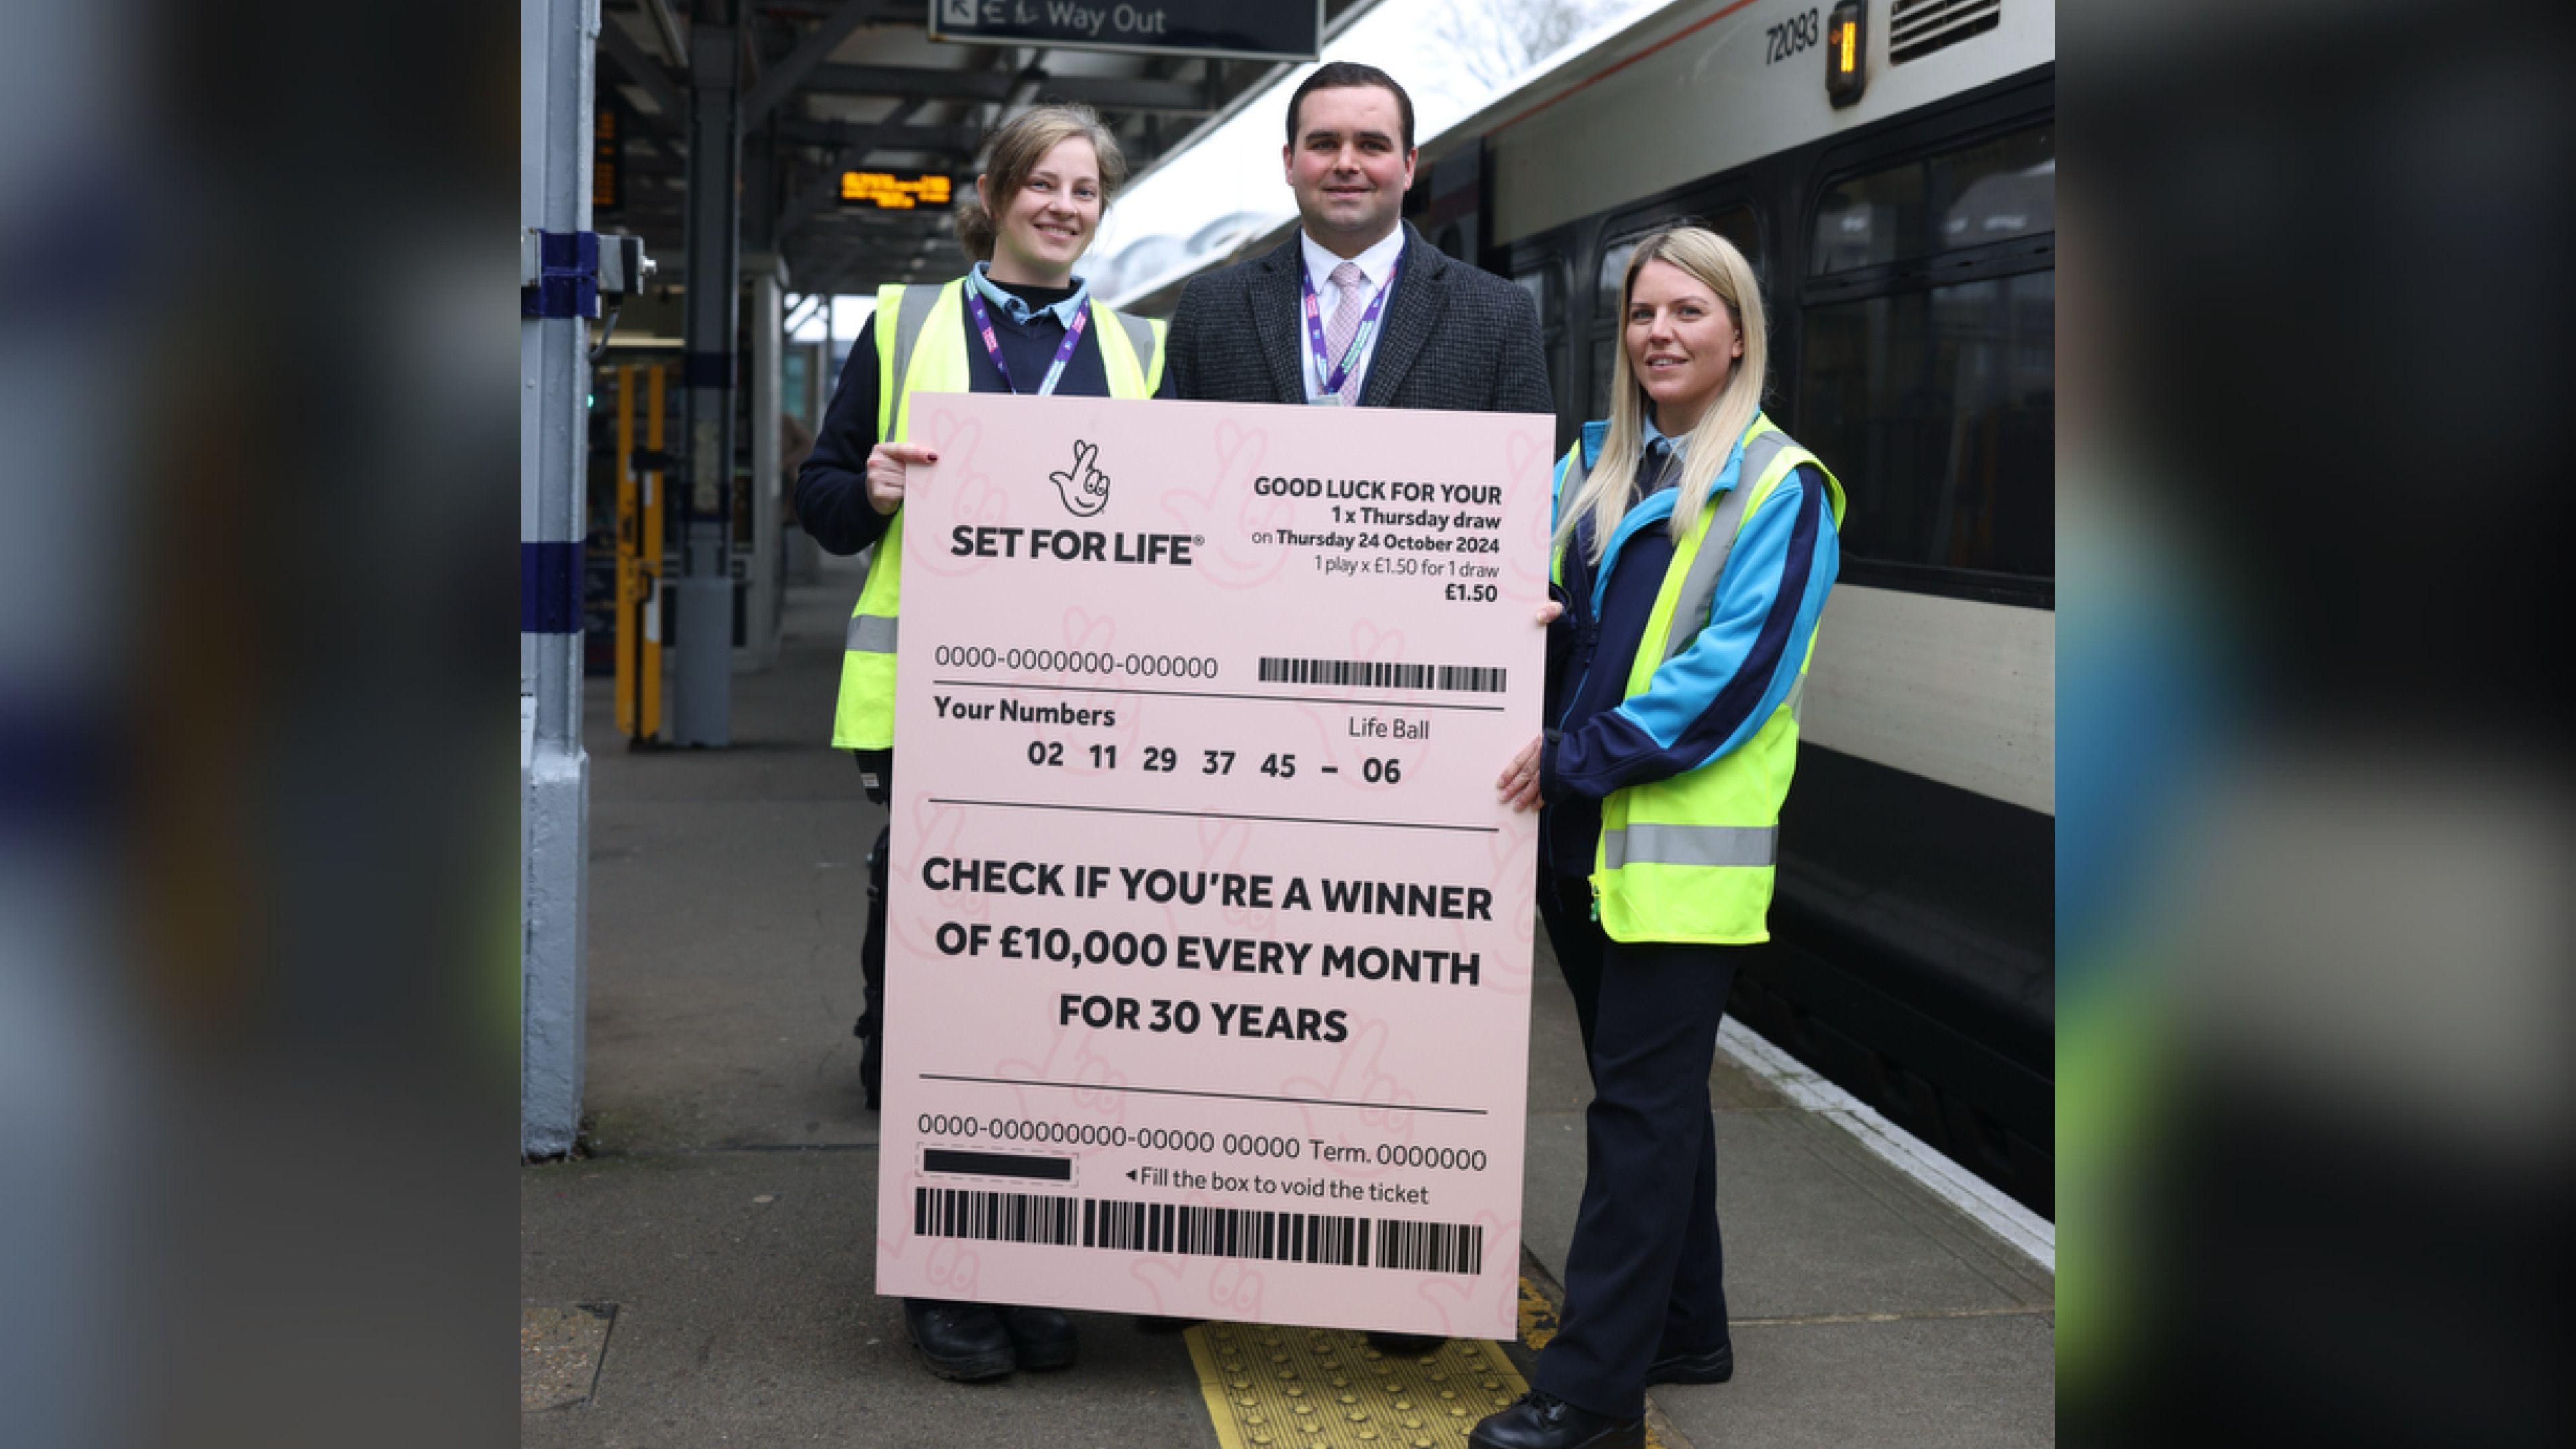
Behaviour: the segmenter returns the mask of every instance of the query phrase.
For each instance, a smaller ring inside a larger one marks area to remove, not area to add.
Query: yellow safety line
[[[1184,1334],[1221,1449],[1458,1449],[1479,1420],[1511,1403],[1529,1387],[1499,1343],[1480,1339],[1450,1339],[1422,1359],[1389,1358],[1371,1347],[1359,1331],[1205,1322]],[[1531,1353],[1543,1348],[1558,1332],[1558,1308],[1526,1275],[1519,1281],[1519,1340]],[[1660,1449],[1660,1440],[1650,1415],[1646,1449]]]
[[[1528,1387],[1497,1342],[1454,1338],[1420,1359],[1389,1358],[1369,1346],[1364,1335],[1354,1331],[1250,1324],[1208,1323],[1185,1334],[1219,1443],[1226,1449],[1456,1449],[1477,1421],[1513,1402]]]

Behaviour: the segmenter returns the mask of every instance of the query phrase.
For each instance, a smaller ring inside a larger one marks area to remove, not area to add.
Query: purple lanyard
[[[1017,391],[998,343],[988,309],[982,298],[970,284],[965,290],[966,300],[987,352],[1005,384],[1007,390],[1016,395]],[[1090,308],[1087,301],[1077,310],[1035,396],[1051,396],[1078,344],[1086,326]]]
[[[1337,364],[1327,355],[1318,300],[1309,269],[1300,265],[1301,291],[1312,351],[1320,374],[1331,369],[1320,390],[1326,397],[1338,395],[1362,346],[1371,335],[1383,305],[1400,275],[1401,259],[1400,253],[1386,281],[1378,290],[1363,315],[1351,343]]]

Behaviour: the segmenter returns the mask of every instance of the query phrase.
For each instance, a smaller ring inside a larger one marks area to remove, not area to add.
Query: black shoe
[[[1076,1361],[1078,1342],[1075,1327],[1066,1313],[1047,1307],[1009,1306],[995,1310],[1010,1342],[1018,1368],[1026,1370],[1045,1370],[1068,1367]]]
[[[1730,1341],[1705,1351],[1676,1353],[1658,1356],[1647,1370],[1646,1382],[1649,1386],[1661,1384],[1711,1384],[1728,1382],[1734,1368]]]
[[[1469,1443],[1479,1449],[1643,1449],[1644,1433],[1643,1417],[1623,1421],[1591,1413],[1543,1392],[1533,1391],[1522,1396],[1510,1408],[1484,1419],[1470,1432]]]
[[[1389,1358],[1419,1358],[1437,1350],[1446,1340],[1438,1336],[1397,1333],[1385,1331],[1371,1331],[1366,1334],[1367,1344]]]
[[[863,1042],[859,1073],[867,1110],[879,1111],[882,1086],[882,1035],[877,1031],[873,1013],[861,1015],[854,1029],[854,1035]]]
[[[1178,1334],[1206,1321],[1192,1316],[1140,1315],[1135,1316],[1134,1325],[1139,1332],[1158,1335]]]
[[[980,1304],[921,1299],[904,1299],[904,1319],[918,1355],[933,1374],[955,1381],[978,1381],[1007,1375],[1016,1363],[1012,1339],[993,1308]]]

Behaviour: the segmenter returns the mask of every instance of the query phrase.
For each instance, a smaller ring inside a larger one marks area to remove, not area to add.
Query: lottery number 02
[[[1034,741],[1028,746],[1027,757],[1030,764],[1045,767],[1060,767],[1063,763],[1063,747],[1060,742]]]

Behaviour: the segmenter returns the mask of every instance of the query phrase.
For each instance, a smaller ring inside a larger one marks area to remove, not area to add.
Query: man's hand
[[[926,465],[938,462],[937,451],[926,445],[911,443],[880,443],[871,450],[865,469],[869,503],[881,515],[892,515],[902,506],[905,495],[907,465]]]

